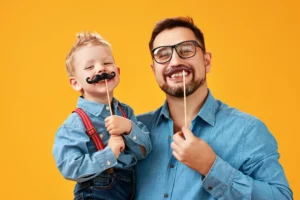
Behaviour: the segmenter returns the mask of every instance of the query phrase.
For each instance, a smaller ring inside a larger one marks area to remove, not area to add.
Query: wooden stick
[[[108,79],[105,79],[106,87],[107,95],[109,108],[110,110],[110,115],[112,116],[113,115],[112,112],[110,98],[108,89],[107,80]]]
[[[182,73],[183,79],[183,85],[184,99],[184,123],[186,127],[187,125],[187,119],[186,104],[186,88],[185,84],[186,86],[185,76],[185,72],[184,69]]]

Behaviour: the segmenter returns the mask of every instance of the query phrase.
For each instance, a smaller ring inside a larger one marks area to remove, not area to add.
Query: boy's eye
[[[114,64],[110,62],[106,62],[106,63],[103,64],[105,65],[109,65]]]
[[[95,66],[93,65],[89,66],[84,69],[91,69]]]

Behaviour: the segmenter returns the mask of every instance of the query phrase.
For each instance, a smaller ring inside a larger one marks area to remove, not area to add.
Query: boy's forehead
[[[77,50],[74,55],[74,60],[77,61],[84,61],[98,59],[106,59],[113,58],[112,52],[111,51],[109,47],[104,45],[90,45],[88,46],[84,46],[78,49]]]

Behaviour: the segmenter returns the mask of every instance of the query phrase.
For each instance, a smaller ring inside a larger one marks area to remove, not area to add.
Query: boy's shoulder
[[[76,128],[84,128],[84,126],[80,117],[77,113],[73,112],[72,113],[68,115],[68,116],[62,124],[61,127]]]
[[[127,107],[131,109],[132,109],[128,104],[118,101],[120,107],[121,106],[123,108],[127,108]]]
[[[119,102],[118,107],[123,110],[128,114],[129,113],[134,113],[134,111],[132,107],[125,103],[123,103],[119,101],[118,104]]]

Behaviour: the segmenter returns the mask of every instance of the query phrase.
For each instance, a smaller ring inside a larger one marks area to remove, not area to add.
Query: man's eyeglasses
[[[168,46],[161,46],[156,48],[152,50],[152,55],[154,59],[157,63],[162,64],[169,62],[172,58],[173,53],[173,49],[175,49],[179,57],[183,59],[190,58],[196,55],[196,47],[198,47],[200,48],[205,52],[204,48],[194,40],[190,40],[188,41],[184,41],[180,43],[174,45]]]

